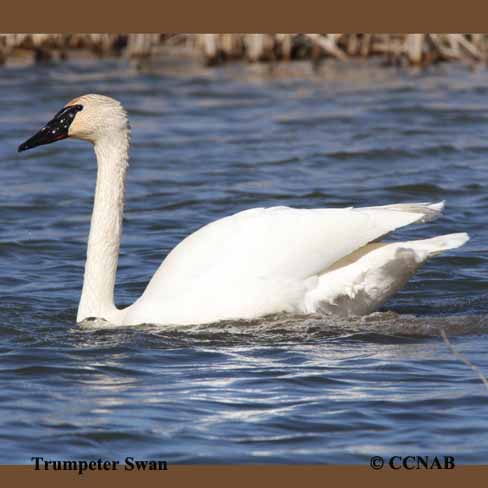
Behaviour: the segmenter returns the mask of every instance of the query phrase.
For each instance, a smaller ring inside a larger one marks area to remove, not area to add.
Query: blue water
[[[32,455],[51,459],[158,458],[173,463],[366,463],[371,455],[454,455],[458,463],[485,463],[488,459],[488,392],[475,372],[452,354],[438,334],[444,328],[455,348],[488,375],[488,295],[487,254],[488,222],[488,70],[451,66],[420,72],[364,65],[326,64],[315,74],[306,63],[274,67],[233,65],[218,69],[168,62],[136,69],[122,61],[72,61],[58,65],[1,68],[0,75],[0,463],[29,463]],[[381,205],[389,203],[448,200],[444,218],[397,232],[395,239],[414,239],[452,232],[469,232],[473,238],[467,245],[430,261],[379,313],[360,319],[277,316],[255,321],[172,328],[149,326],[109,329],[75,325],[96,172],[92,148],[79,141],[65,141],[17,155],[16,149],[70,99],[91,91],[119,98],[130,112],[133,142],[116,298],[119,305],[132,304],[167,253],[184,237],[209,221],[253,206],[286,205],[303,207]]]

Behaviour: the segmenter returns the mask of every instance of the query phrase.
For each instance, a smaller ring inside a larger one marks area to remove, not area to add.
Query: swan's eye
[[[75,105],[74,108],[78,111],[84,110],[83,109],[83,105]]]

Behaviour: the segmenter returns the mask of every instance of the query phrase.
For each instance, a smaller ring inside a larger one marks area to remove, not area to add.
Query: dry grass
[[[481,370],[458,351],[456,350],[449,340],[445,331],[441,328],[440,333],[445,343],[452,353],[457,358],[473,370],[479,377],[488,390],[488,380],[484,374]]]
[[[88,50],[100,56],[125,56],[131,58],[157,57],[160,47],[172,48],[183,46],[201,55],[207,64],[215,64],[232,60],[246,60],[250,62],[283,61],[298,59],[308,59],[315,61],[330,57],[345,61],[350,58],[380,56],[387,64],[424,66],[443,61],[454,61],[485,62],[488,58],[488,34],[368,34],[364,33],[342,34],[320,34],[306,33],[284,34],[275,34],[0,34],[0,64],[21,51],[29,51],[37,61],[66,58],[71,50],[82,49]]]

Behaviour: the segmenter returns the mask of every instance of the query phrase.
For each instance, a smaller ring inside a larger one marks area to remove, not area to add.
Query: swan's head
[[[89,141],[94,143],[112,134],[118,134],[122,131],[127,132],[128,126],[127,113],[118,101],[105,95],[89,94],[74,99],[66,105],[37,133],[18,147],[19,152],[41,145],[52,143],[70,137]]]

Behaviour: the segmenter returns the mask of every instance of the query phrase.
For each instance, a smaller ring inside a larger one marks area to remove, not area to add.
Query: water
[[[487,278],[488,196],[485,183],[488,176],[488,71],[449,66],[422,72],[327,64],[315,76],[307,65],[293,64],[277,68],[232,66],[216,69],[166,64],[136,70],[121,61],[80,61],[60,65],[4,68],[0,73],[0,185],[0,462],[28,464],[34,455],[50,458],[160,458],[172,463],[366,463],[371,455],[455,455],[458,463],[484,463],[488,457],[488,393],[474,371],[453,356],[438,334],[443,327],[455,347],[488,375],[488,282]],[[92,148],[79,141],[65,141],[18,155],[15,148],[72,98],[91,91],[118,97],[129,109],[133,136],[132,161],[128,179],[126,215],[116,295],[118,305],[134,302],[163,258],[183,237],[209,221],[252,206],[287,205],[303,207],[364,205],[447,200],[446,216],[430,224],[401,230],[394,238],[413,239],[451,232],[469,232],[473,239],[462,248],[432,260],[378,313],[362,319],[278,316],[255,321],[175,328],[150,326],[111,329],[75,324],[96,171]]]

